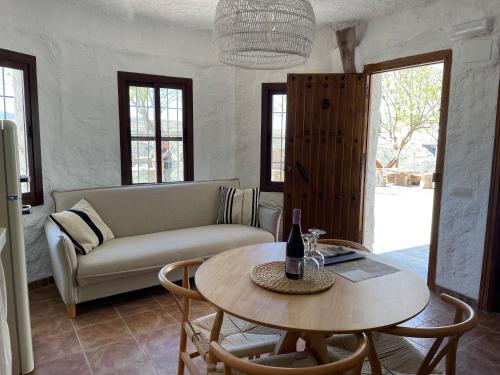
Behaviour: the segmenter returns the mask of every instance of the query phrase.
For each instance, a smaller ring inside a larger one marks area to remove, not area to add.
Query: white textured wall
[[[26,217],[25,226],[29,280],[35,280],[50,275],[51,271],[42,226],[54,203],[49,194],[52,190],[121,184],[117,89],[117,70],[193,78],[194,95],[194,167],[196,180],[236,176],[236,165],[233,156],[235,147],[234,86],[235,69],[220,65],[216,60],[209,32],[182,30],[137,19],[107,16],[85,7],[54,0],[2,0],[0,4],[0,48],[36,55],[37,65],[45,205],[34,208],[32,216]]]
[[[363,245],[372,250],[375,239],[375,197],[377,181],[376,174],[376,162],[378,142],[379,127],[381,118],[380,110],[380,106],[382,98],[382,75],[374,75],[371,77],[370,86],[371,93],[370,102],[369,125],[368,133],[366,163],[364,207],[364,222]]]
[[[491,168],[492,150],[499,78],[500,0],[440,0],[419,8],[408,9],[400,13],[370,22],[367,26],[357,51],[357,65],[360,72],[366,64],[432,51],[451,48],[453,52],[453,60],[447,136],[441,217],[439,230],[437,284],[477,299],[480,280]],[[495,29],[491,36],[477,38],[492,40],[492,58],[486,61],[464,62],[464,52],[473,40],[452,42],[450,38],[453,25],[481,18],[486,16],[495,16]]]
[[[260,170],[260,127],[261,83],[286,81],[286,73],[282,71],[271,72],[249,71],[222,66],[216,62],[209,32],[183,30],[161,23],[132,18],[128,15],[113,16],[100,13],[85,2],[71,4],[56,0],[2,0],[0,7],[0,47],[34,55],[37,59],[42,151],[46,206],[34,208],[34,214],[25,219],[29,279],[34,280],[51,274],[42,225],[52,207],[51,190],[96,186],[120,184],[120,162],[116,73],[120,70],[194,78],[195,179],[239,176],[243,186],[258,186]],[[358,68],[361,72],[364,64],[447,48],[453,48],[452,86],[450,99],[443,196],[439,237],[438,284],[476,298],[479,286],[488,196],[499,71],[500,0],[440,0],[419,8],[415,8],[369,22],[360,34],[361,42],[356,52]],[[495,16],[495,32],[487,38],[493,41],[492,59],[486,61],[466,63],[462,60],[466,41],[450,42],[451,25],[486,16]],[[333,34],[325,28],[320,31],[309,63],[292,71],[297,72],[342,72]],[[282,204],[282,194],[264,194],[262,199]]]

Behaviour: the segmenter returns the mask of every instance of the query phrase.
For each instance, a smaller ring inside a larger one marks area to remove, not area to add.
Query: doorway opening
[[[369,123],[365,187],[364,244],[379,254],[415,272],[433,288],[435,279],[437,240],[443,164],[451,55],[449,50],[367,66],[365,70],[370,74]]]

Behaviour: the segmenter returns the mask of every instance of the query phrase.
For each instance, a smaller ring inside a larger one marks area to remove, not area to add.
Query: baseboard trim
[[[54,284],[54,280],[52,276],[50,276],[48,277],[28,283],[28,289],[29,291],[41,288],[49,285]]]
[[[475,309],[479,308],[478,307],[478,300],[464,295],[460,293],[456,292],[444,287],[437,285],[435,287],[435,292],[439,294],[444,293],[459,299],[473,307]]]

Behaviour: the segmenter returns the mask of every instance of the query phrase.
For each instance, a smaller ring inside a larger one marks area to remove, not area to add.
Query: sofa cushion
[[[50,217],[53,221],[70,239],[73,243],[77,252],[83,255],[90,253],[93,249],[107,241],[116,238],[110,229],[103,221],[99,215],[91,205],[84,199],[83,199],[70,209],[57,213],[50,214]]]
[[[239,224],[250,225],[255,227],[259,227],[258,214],[259,204],[260,188],[255,188],[242,190],[230,187],[231,186],[221,186],[220,189],[219,212],[218,210],[217,224]]]
[[[117,238],[141,235],[146,234],[215,224],[217,219],[219,200],[219,186],[224,185],[239,188],[239,180],[217,180],[215,181],[175,183],[176,184],[144,184],[106,188],[99,188],[58,192],[53,192],[55,203],[56,213],[68,209],[82,199],[86,199],[95,209]]]
[[[90,254],[83,256],[78,256],[77,279],[79,285],[84,286],[130,275],[158,270],[167,263],[194,258],[205,258],[233,248],[259,243],[274,242],[274,235],[262,229],[244,225],[232,224],[219,224],[135,236],[113,239],[96,248]]]

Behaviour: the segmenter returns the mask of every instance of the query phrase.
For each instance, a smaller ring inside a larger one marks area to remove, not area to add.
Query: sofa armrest
[[[66,305],[78,303],[76,276],[77,264],[77,255],[73,244],[66,234],[65,235],[52,220],[48,219],[44,227],[49,249],[49,253],[52,265],[53,277],[63,300]]]
[[[280,231],[282,210],[281,207],[273,206],[261,203],[259,206],[259,227],[273,234],[275,241],[278,241]]]

